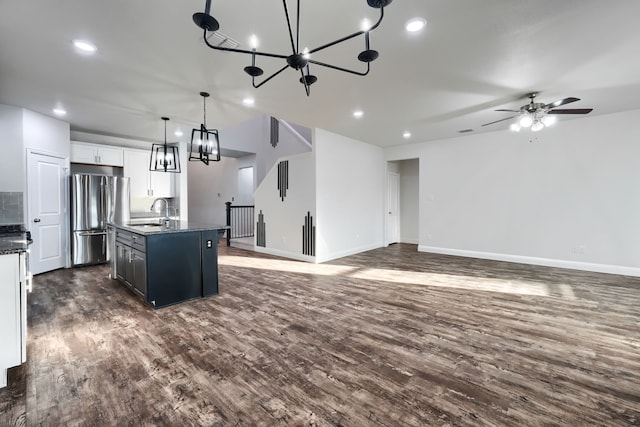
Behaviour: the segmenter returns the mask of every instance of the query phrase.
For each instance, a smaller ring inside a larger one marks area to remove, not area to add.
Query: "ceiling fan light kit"
[[[566,114],[587,114],[591,112],[592,108],[578,109],[557,109],[556,107],[579,101],[579,98],[571,97],[564,98],[548,104],[533,102],[538,93],[531,93],[529,96],[530,102],[524,105],[518,110],[500,109],[494,111],[518,113],[509,117],[483,124],[482,126],[486,126],[516,118],[516,122],[511,124],[509,129],[515,132],[519,132],[523,128],[531,128],[531,131],[537,132],[554,124],[558,120],[555,115]]]
[[[205,11],[193,14],[193,22],[204,31],[204,43],[212,49],[251,55],[251,65],[244,67],[244,71],[251,77],[253,87],[258,88],[265,84],[288,68],[301,72],[299,81],[304,87],[306,95],[310,96],[310,86],[318,81],[318,77],[311,73],[311,65],[328,68],[360,76],[366,76],[370,70],[370,63],[378,58],[379,52],[370,48],[370,33],[380,25],[384,17],[384,8],[390,4],[393,0],[367,0],[367,4],[371,7],[380,10],[380,16],[376,23],[369,28],[358,31],[310,50],[306,49],[300,50],[300,0],[297,0],[296,23],[295,38],[287,5],[287,0],[283,0],[283,6],[288,28],[288,32],[291,45],[291,54],[282,54],[257,51],[257,39],[253,37],[251,50],[241,49],[212,44],[208,41],[208,32],[216,32],[220,27],[219,21],[210,15],[211,0],[206,0]],[[366,64],[366,69],[362,71],[350,69],[311,59],[312,54],[361,36],[364,37],[365,49],[357,55],[358,60]],[[257,83],[255,78],[264,75],[264,70],[256,65],[256,56],[284,59],[286,64],[281,68]]]

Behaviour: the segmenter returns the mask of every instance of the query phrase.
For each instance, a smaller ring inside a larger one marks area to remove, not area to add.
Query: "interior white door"
[[[253,199],[254,171],[254,167],[245,167],[238,170],[238,205],[253,205]]]
[[[400,230],[400,218],[399,205],[400,207],[399,198],[400,191],[399,184],[400,186],[399,174],[395,173],[388,173],[387,180],[387,204],[388,208],[387,223],[387,244],[391,244],[399,242]]]
[[[29,257],[31,273],[37,274],[64,267],[66,260],[65,250],[66,244],[65,234],[66,226],[66,189],[65,180],[67,176],[66,159],[32,152],[29,151],[27,165],[28,209],[28,228],[31,232],[33,241]]]

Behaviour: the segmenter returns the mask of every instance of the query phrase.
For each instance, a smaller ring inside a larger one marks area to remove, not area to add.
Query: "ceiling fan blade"
[[[581,100],[578,98],[572,97],[568,97],[545,105],[544,104],[543,108],[554,108],[574,102]]]
[[[514,115],[512,116],[498,120],[491,122],[480,125],[482,126],[486,126],[490,125],[504,121],[512,119],[518,116],[519,115]]]
[[[520,110],[503,109],[498,109],[493,111],[502,112],[520,112]]]
[[[551,110],[546,113],[548,114],[586,114],[590,113],[593,109],[591,108],[587,108],[585,109],[567,109]]]

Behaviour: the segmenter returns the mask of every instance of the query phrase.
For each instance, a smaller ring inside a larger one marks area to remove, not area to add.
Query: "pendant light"
[[[208,165],[210,161],[220,161],[220,150],[218,133],[218,129],[207,129],[206,124],[206,98],[210,96],[208,92],[200,92],[200,94],[203,98],[203,109],[204,113],[203,122],[198,129],[193,128],[189,150],[189,161],[200,161],[207,165]]]
[[[159,172],[167,172],[180,173],[180,165],[178,147],[174,145],[168,145],[166,136],[167,128],[167,121],[170,119],[166,117],[162,117],[164,124],[164,144],[153,144],[152,146],[149,170]]]

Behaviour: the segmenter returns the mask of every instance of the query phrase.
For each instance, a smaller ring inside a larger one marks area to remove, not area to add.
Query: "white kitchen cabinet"
[[[0,255],[0,344],[0,388],[7,386],[7,369],[21,364],[26,361],[26,276],[25,253],[13,253]]]
[[[151,151],[130,149],[124,149],[124,176],[130,177],[130,197],[175,197],[174,173],[158,172],[149,171],[149,166]]]
[[[74,163],[79,163],[103,165],[122,167],[124,154],[122,148],[95,144],[71,141],[71,157],[70,161]]]

